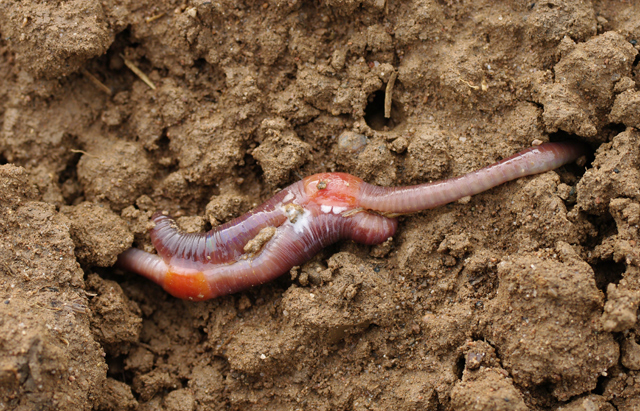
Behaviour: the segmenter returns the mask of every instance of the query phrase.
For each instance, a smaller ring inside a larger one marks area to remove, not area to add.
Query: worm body
[[[577,143],[549,143],[532,147],[492,165],[456,178],[420,185],[401,187],[382,187],[371,185],[356,177],[345,173],[321,173],[303,179],[282,190],[269,200],[250,212],[206,233],[182,233],[172,218],[158,212],[151,218],[156,226],[150,231],[152,243],[159,254],[151,254],[135,248],[128,249],[118,257],[117,265],[121,268],[141,274],[162,286],[165,290],[176,297],[198,301],[233,293],[271,280],[308,260],[322,248],[341,239],[347,239],[366,244],[378,244],[393,236],[397,228],[396,216],[436,207],[486,190],[511,180],[551,170],[573,161],[586,153],[586,147]]]

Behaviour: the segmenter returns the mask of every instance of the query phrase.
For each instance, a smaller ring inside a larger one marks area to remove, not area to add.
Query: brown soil
[[[77,0],[47,2],[7,0],[0,3],[0,393],[0,410],[295,410],[638,410],[640,400],[640,331],[636,314],[640,298],[640,103],[638,55],[640,36],[640,7],[637,2],[573,0],[525,1],[374,0],[156,1]],[[278,281],[238,294],[199,304],[177,300],[144,279],[111,268],[117,255],[131,245],[152,251],[147,231],[150,214],[159,208],[172,212],[185,230],[204,230],[239,215],[305,175],[328,170],[349,172],[379,185],[404,185],[454,176],[484,166],[539,141],[572,138],[589,142],[596,153],[585,170],[575,166],[516,181],[455,204],[401,218],[398,236],[376,248],[342,241]],[[154,91],[127,67],[129,61],[150,77]],[[383,117],[386,92],[392,97],[391,118]],[[395,72],[398,76],[391,91],[386,88]]]

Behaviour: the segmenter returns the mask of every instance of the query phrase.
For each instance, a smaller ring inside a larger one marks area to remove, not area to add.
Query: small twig
[[[68,150],[73,153],[80,153],[86,155],[90,157],[96,158],[100,158],[87,152],[83,150],[73,149]]]
[[[148,23],[150,23],[163,17],[166,13],[167,12],[161,12],[163,13],[156,14],[156,15],[145,18],[145,22]]]
[[[385,118],[391,118],[392,98],[392,94],[396,78],[397,78],[397,73],[395,70],[391,75],[387,84],[385,94],[384,110],[384,114]]]
[[[88,78],[91,82],[108,95],[110,96],[112,95],[112,91],[97,78],[92,74],[84,68],[81,69],[82,74]]]
[[[124,55],[120,54],[121,58],[123,58],[125,65],[139,77],[146,84],[153,90],[156,90],[156,87],[146,74],[141,71],[134,63],[127,59]]]
[[[472,83],[461,78],[458,80],[460,81],[469,87],[475,90],[481,89],[480,88],[480,87],[475,85]]]

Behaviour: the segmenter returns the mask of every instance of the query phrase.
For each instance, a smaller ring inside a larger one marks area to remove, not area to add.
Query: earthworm
[[[117,267],[143,275],[157,283],[175,297],[199,301],[233,293],[270,281],[308,260],[322,248],[341,239],[347,239],[370,245],[381,243],[395,234],[398,225],[397,216],[437,207],[484,191],[511,180],[551,170],[574,161],[587,153],[586,147],[578,143],[548,143],[530,148],[494,164],[462,176],[432,183],[401,187],[382,187],[369,184],[357,177],[343,173],[322,173],[310,176],[289,186],[255,209],[206,233],[182,233],[172,218],[160,212],[154,214],[151,221],[156,225],[150,230],[151,240],[158,254],[152,254],[133,247],[118,256]]]

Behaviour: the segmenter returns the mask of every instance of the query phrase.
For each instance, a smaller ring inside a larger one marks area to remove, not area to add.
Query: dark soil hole
[[[553,402],[553,393],[555,386],[554,384],[548,381],[546,381],[530,389],[525,389],[522,387],[520,387],[521,391],[526,391],[530,392],[533,398],[535,403],[545,409],[550,409]]]
[[[558,173],[562,182],[571,186],[575,186],[583,175],[586,169],[590,168],[594,157],[594,150],[592,145],[588,147],[589,152],[585,156],[586,161],[580,165],[574,162],[567,164],[557,170]],[[572,142],[585,143],[583,140],[574,135],[562,131],[550,134],[549,138],[551,142]],[[569,209],[571,209],[576,200],[575,187],[570,194],[570,198],[566,202]]]
[[[157,147],[154,151],[154,154],[157,159],[165,158],[166,159],[171,159],[168,161],[163,161],[161,169],[163,173],[169,174],[177,171],[179,167],[179,163],[178,159],[172,151],[170,147],[170,140],[167,135],[167,128],[163,128],[161,133],[159,137],[152,143]]]
[[[626,126],[621,123],[611,123],[604,126],[599,134],[606,140],[603,141],[610,141],[617,135],[621,133],[626,130]]]
[[[162,153],[167,153],[167,156],[171,154],[170,144],[170,140],[167,135],[167,130],[168,129],[164,128],[160,137],[157,139],[155,144],[158,146],[158,151]],[[176,162],[173,162],[172,165],[173,168],[172,171],[176,171],[177,169],[177,165],[173,164]]]
[[[254,157],[250,153],[246,153],[240,163],[242,166],[235,169],[239,177],[243,179],[243,184],[252,184],[251,181],[260,180],[264,179],[264,172],[262,168],[257,163]],[[289,177],[294,179],[298,176],[300,180],[306,176],[299,177],[297,170]]]
[[[626,126],[624,124],[620,123],[610,123],[603,128],[604,131],[610,131],[611,137],[612,137],[625,131],[626,130]]]
[[[77,165],[83,153],[77,152],[68,158],[68,160],[64,170],[59,174],[58,181],[61,187],[63,197],[67,205],[71,205],[82,193],[82,189],[77,177]]]
[[[608,381],[609,381],[609,377],[606,377],[602,375],[598,377],[596,388],[591,392],[594,394],[599,395],[603,395],[605,391],[605,386]]]
[[[592,265],[595,275],[596,286],[601,290],[605,291],[608,284],[612,283],[616,284],[620,281],[625,270],[625,265],[622,263],[618,263],[611,261],[600,261]]]
[[[125,356],[119,356],[115,357],[108,354],[105,359],[108,367],[107,374],[110,377],[121,382],[128,384],[132,384],[133,376],[131,372],[125,370],[124,362]]]
[[[580,140],[580,138],[578,138],[574,135],[568,133],[564,131],[557,131],[559,132],[551,133],[549,135],[549,139],[551,142],[555,142],[572,141]]]
[[[365,114],[364,118],[368,126],[377,131],[388,131],[393,129],[401,123],[403,119],[402,109],[397,102],[392,100],[390,116],[389,119],[385,117],[385,90],[378,90],[369,96],[367,105],[365,109]]]
[[[554,133],[549,134],[549,140],[552,142],[573,142],[586,143],[585,140],[573,134],[568,133],[563,131],[559,131]],[[587,160],[591,161],[593,158],[593,151]],[[593,145],[590,146],[594,152],[595,149]],[[614,135],[619,133],[616,132]]]
[[[0,165],[3,165],[8,164],[8,161],[4,156],[0,155]]]
[[[460,355],[456,362],[454,369],[455,375],[456,373],[458,380],[462,379],[464,368],[465,370],[465,357],[464,355]]]
[[[62,184],[67,180],[71,178],[77,178],[77,165],[79,161],[82,156],[82,152],[74,152],[73,156],[70,156],[68,160],[64,170],[59,174],[58,183]]]
[[[119,92],[131,89],[131,83],[137,79],[136,75],[127,68],[121,55],[125,53],[125,49],[129,48],[133,49],[137,44],[131,41],[131,30],[128,27],[116,35],[114,40],[107,52],[96,58],[88,62],[85,68],[89,74],[101,83],[115,95]],[[141,62],[137,61],[134,63],[139,66]],[[87,82],[91,79],[85,75]]]
[[[133,59],[132,63],[145,73],[150,73],[153,65],[145,57],[145,52],[138,53],[134,50],[140,46],[132,32],[130,27],[128,27],[116,35],[114,40],[106,53],[96,60],[101,64],[95,65],[96,72],[100,72],[105,84],[112,90],[114,95],[121,91],[130,90],[134,81],[138,81],[139,77],[132,71],[128,68],[123,57],[127,54],[127,49],[133,52],[129,55],[129,59]]]
[[[591,224],[597,228],[598,232],[597,236],[589,238],[586,243],[587,247],[593,248],[601,244],[606,238],[614,236],[618,234],[617,227],[612,215],[608,212],[605,212],[601,215],[587,215],[586,218]]]

